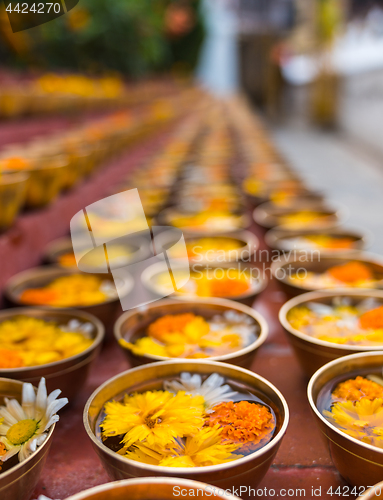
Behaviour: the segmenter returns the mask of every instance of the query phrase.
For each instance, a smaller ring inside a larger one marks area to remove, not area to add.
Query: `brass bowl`
[[[54,423],[48,432],[48,436],[44,442],[29,458],[4,472],[0,473],[0,496],[1,500],[28,500],[31,496],[36,486],[45,464],[46,459],[51,445],[53,432],[55,427]],[[13,398],[21,402],[22,394],[22,382],[4,378],[0,378],[0,404],[4,404],[4,397]]]
[[[239,366],[250,369],[258,349],[265,341],[268,335],[268,326],[264,318],[258,313],[249,307],[240,304],[235,302],[223,299],[194,299],[192,300],[179,301],[173,300],[164,300],[146,305],[145,309],[135,310],[125,312],[117,321],[114,328],[114,334],[117,341],[124,352],[129,362],[132,366],[136,366],[166,359],[175,359],[149,354],[139,356],[132,353],[127,347],[121,346],[120,340],[133,341],[139,337],[140,333],[144,332],[149,325],[160,317],[169,314],[181,314],[191,312],[210,320],[214,315],[222,314],[226,311],[233,310],[238,313],[245,314],[253,319],[259,328],[259,332],[255,341],[245,348],[240,349],[232,353],[223,355],[209,357],[210,360],[227,362]]]
[[[266,380],[250,371],[224,363],[206,360],[173,360],[149,364],[126,371],[109,380],[99,387],[91,396],[86,404],[84,411],[84,425],[93,446],[110,478],[113,480],[152,476],[181,477],[209,483],[224,489],[249,485],[254,486],[258,484],[267,472],[278,449],[288,424],[289,412],[287,404],[281,393],[271,384]],[[156,466],[140,463],[124,457],[114,452],[104,445],[96,435],[98,419],[106,402],[124,392],[130,392],[135,387],[143,387],[143,384],[151,384],[151,388],[158,387],[161,381],[170,377],[177,377],[182,372],[197,373],[203,375],[209,375],[214,372],[241,385],[247,385],[264,395],[270,402],[277,416],[277,430],[272,440],[265,446],[252,454],[229,463],[205,467],[185,468]]]
[[[325,365],[314,374],[308,385],[308,399],[316,421],[327,444],[333,463],[344,479],[352,485],[358,487],[368,487],[381,481],[383,474],[383,449],[378,448],[360,441],[339,430],[326,419],[317,408],[318,396],[325,385],[336,379],[340,381],[353,377],[362,371],[368,374],[368,369],[381,371],[383,363],[383,350],[378,352],[358,353],[337,359]]]
[[[378,351],[383,349],[383,345],[379,346],[369,346],[338,344],[314,338],[292,327],[287,318],[289,311],[296,306],[303,305],[309,302],[315,302],[325,304],[330,304],[335,297],[348,297],[353,303],[359,302],[367,298],[372,297],[376,299],[383,304],[383,291],[373,290],[353,290],[346,289],[337,291],[329,290],[317,292],[312,292],[300,295],[290,300],[283,305],[279,313],[279,320],[282,325],[293,348],[301,366],[308,377],[312,376],[314,372],[327,363],[337,358],[358,352],[363,352]]]
[[[231,227],[223,226],[218,228],[216,227],[200,226],[196,227],[192,226],[187,226],[179,227],[185,234],[202,235],[208,235],[210,236],[223,233],[223,232],[227,233],[246,229],[250,224],[250,217],[245,213],[232,213],[231,215],[233,224]],[[165,225],[173,225],[174,218],[187,215],[187,213],[175,211],[174,209],[168,208],[161,212],[158,217],[160,226],[163,223]]]
[[[90,323],[93,328],[91,334],[93,341],[91,346],[79,354],[54,362],[30,367],[26,367],[5,369],[0,369],[0,376],[25,382],[29,382],[37,386],[41,378],[45,376],[48,393],[60,387],[63,396],[68,398],[69,402],[73,401],[81,390],[85,383],[90,369],[100,351],[102,342],[104,337],[104,328],[102,324],[98,319],[91,315],[82,311],[66,309],[67,310],[37,308],[16,308],[0,311],[0,324],[17,316],[22,315],[30,317],[54,322],[60,325],[67,325],[72,318],[83,323]]]
[[[298,229],[320,229],[324,230],[333,228],[344,222],[347,218],[347,210],[343,207],[328,207],[322,203],[314,202],[310,203],[298,202],[294,207],[280,207],[269,202],[260,205],[253,211],[253,220],[259,225],[266,228],[272,228],[277,226],[286,231],[294,231]],[[306,223],[300,227],[292,227],[286,224],[283,224],[281,218],[293,214],[302,210],[316,212],[326,217],[326,219],[321,221],[319,218]]]
[[[27,270],[17,274],[10,279],[7,283],[4,292],[5,299],[10,306],[34,307],[36,306],[23,303],[20,299],[20,294],[25,290],[29,288],[36,288],[45,286],[55,279],[64,276],[81,273],[78,269],[67,269],[54,266],[47,266],[43,267],[39,267]],[[50,309],[59,309],[63,311],[70,309],[77,309],[93,315],[101,321],[106,329],[107,334],[112,334],[111,328],[116,317],[122,310],[118,296],[115,298],[111,298],[101,303],[92,305],[66,308],[57,308],[47,305],[43,307]],[[97,276],[103,279],[114,280],[110,274],[102,274],[94,273],[93,275]],[[131,291],[133,287],[133,280],[127,284]]]
[[[362,495],[358,497],[358,500],[365,500],[382,499],[383,497],[383,481],[382,481],[371,487],[366,491],[362,494],[362,492],[360,492],[361,494]]]
[[[190,267],[190,271],[200,273],[206,269],[211,270],[232,269],[238,269],[248,271],[251,276],[251,285],[250,290],[245,293],[235,296],[219,297],[217,298],[227,299],[238,302],[245,305],[250,306],[254,303],[255,297],[265,289],[268,281],[266,275],[250,264],[246,262],[222,262],[218,263],[205,265],[191,263]],[[159,299],[169,295],[171,295],[154,282],[155,278],[164,272],[164,265],[161,263],[156,263],[145,269],[142,274],[141,279],[145,287]],[[177,291],[172,291],[172,297],[181,300],[194,300],[195,298],[206,299],[203,297],[199,297],[193,294],[181,293]],[[183,266],[172,265],[173,276],[179,268],[183,272]],[[256,270],[256,275],[254,278],[252,272]]]
[[[264,203],[270,202],[273,192],[284,191],[292,193],[291,195],[298,197],[302,195],[309,195],[313,193],[315,195],[316,193],[306,188],[300,180],[295,178],[290,179],[271,181],[263,181],[264,186],[260,189],[258,194],[254,194],[250,193],[247,189],[243,187],[243,190],[247,200],[250,205],[255,208],[260,205]]]
[[[381,257],[366,253],[360,253],[357,255],[340,255],[337,253],[327,253],[323,256],[317,251],[311,252],[298,252],[289,257],[285,257],[279,263],[277,260],[271,264],[271,273],[273,278],[277,279],[282,288],[287,295],[293,296],[310,291],[319,291],[309,286],[301,285],[295,282],[290,282],[289,277],[292,273],[305,269],[308,272],[322,273],[331,267],[357,261],[367,264],[374,272],[378,278],[374,288],[379,288],[383,286],[383,262]],[[330,288],[334,290],[345,288],[352,290],[359,290],[355,287],[348,287],[345,285],[338,288]]]
[[[137,261],[145,259],[149,254],[149,245],[145,245],[145,238],[133,235],[130,235],[125,238],[120,238],[108,244],[108,251],[115,245],[120,247],[125,246],[125,248],[130,247],[132,253],[126,254],[126,261],[121,266],[127,265]],[[56,265],[66,269],[71,267],[77,269],[77,265],[75,262],[74,266],[65,266],[61,264],[59,260],[62,255],[73,253],[73,248],[72,239],[69,237],[65,237],[54,240],[46,247],[43,260],[47,263]],[[102,266],[105,265],[105,260],[100,263],[99,267],[90,264],[85,255],[81,260],[81,264],[86,265],[88,269],[93,271],[96,273],[102,271]],[[84,248],[86,248],[87,242],[85,239],[84,244]],[[100,255],[97,251],[97,256],[100,257]]]
[[[66,500],[162,500],[173,500],[178,496],[185,498],[197,497],[200,498],[215,498],[219,500],[240,500],[239,497],[231,495],[227,492],[220,491],[213,486],[208,484],[190,480],[175,478],[154,477],[152,478],[143,478],[123,480],[109,483],[101,485],[71,496]]]
[[[24,205],[28,180],[28,175],[21,172],[17,173],[0,174],[0,231],[5,230],[12,226],[18,214]]]
[[[222,239],[241,244],[240,248],[226,251],[222,250],[218,250],[218,255],[215,257],[209,258],[201,253],[196,257],[190,256],[189,254],[189,262],[195,264],[218,264],[223,260],[226,262],[235,262],[243,260],[248,262],[259,247],[259,240],[254,234],[248,231],[242,231],[238,232],[232,232],[216,234],[211,236],[205,235],[186,236],[185,241],[186,245],[191,245],[195,242],[196,248],[201,248],[197,245],[200,238],[217,239]],[[160,248],[167,248],[174,240],[174,230],[165,231],[156,237],[156,245]],[[179,255],[173,255],[170,247],[168,253],[169,257],[175,259],[179,258]]]
[[[365,231],[349,230],[340,228],[336,228],[327,230],[312,230],[286,231],[276,226],[275,228],[268,231],[265,236],[265,241],[268,246],[273,249],[288,253],[294,250],[297,251],[309,251],[313,248],[293,247],[287,243],[293,239],[301,237],[321,235],[337,238],[348,238],[353,240],[354,244],[353,248],[347,249],[348,248],[330,249],[322,248],[314,249],[319,251],[322,253],[345,253],[358,252],[362,251],[371,245],[372,237],[370,233]]]
[[[29,208],[39,208],[47,205],[56,199],[65,184],[68,166],[66,162],[61,162],[61,161],[51,165],[27,169],[20,171],[28,174],[28,180],[26,190],[26,206]]]

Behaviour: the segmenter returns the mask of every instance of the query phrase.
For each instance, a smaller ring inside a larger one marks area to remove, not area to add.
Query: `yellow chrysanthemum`
[[[107,437],[124,434],[123,443],[128,447],[134,443],[144,441],[149,446],[158,445],[163,447],[174,441],[177,437],[186,435],[194,432],[196,427],[201,427],[203,423],[204,399],[201,395],[193,397],[182,392],[175,395],[167,391],[147,391],[143,393],[125,397],[123,402],[108,402],[105,406],[106,417],[101,425],[104,437]]]
[[[364,442],[378,447],[383,448],[383,398],[378,398],[371,400],[364,398],[354,403],[352,401],[338,402],[332,405],[331,411],[323,411],[324,415],[337,427],[348,435]]]
[[[198,431],[195,435],[187,437],[185,443],[179,440],[165,449],[161,449],[159,446],[149,447],[144,444],[136,443],[131,449],[127,450],[125,456],[130,459],[149,464],[170,467],[197,467],[215,465],[229,462],[241,458],[243,455],[237,455],[232,453],[238,448],[238,445],[229,444],[221,442],[221,429],[217,426],[213,428],[204,428]]]

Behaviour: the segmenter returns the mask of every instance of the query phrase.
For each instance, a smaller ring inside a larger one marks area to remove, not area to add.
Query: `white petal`
[[[45,382],[45,378],[43,377],[40,381],[38,388],[36,400],[35,411],[35,416],[36,420],[41,420],[41,419],[45,413],[47,406],[47,391]]]
[[[1,460],[4,462],[16,455],[19,451],[21,447],[19,446],[14,446],[1,457]]]
[[[44,432],[50,428],[53,424],[59,421],[59,417],[58,415],[54,415],[50,417],[49,420],[45,418],[41,421],[40,425],[39,432]]]
[[[6,398],[5,399],[7,409],[11,415],[15,417],[17,421],[23,420],[27,419],[27,415],[25,413],[23,409],[18,401],[14,399],[10,400]]]
[[[29,450],[28,445],[29,441],[21,446],[18,456],[19,460],[19,462],[21,462],[27,459],[31,453]]]
[[[11,426],[17,423],[19,421],[4,407],[0,407],[0,418],[4,418],[4,420],[3,425],[4,423],[7,425]]]
[[[45,433],[42,434],[36,437],[37,446],[41,446],[43,444],[47,437],[47,434]]]
[[[0,424],[0,436],[5,436],[7,433],[11,426],[4,424]]]
[[[22,397],[22,406],[28,418],[34,418],[35,416],[35,406],[36,396],[32,384],[26,383],[23,384]]]
[[[49,394],[47,402],[47,406],[55,400],[56,400],[59,395],[60,395],[62,391],[59,389],[57,389],[55,390]]]

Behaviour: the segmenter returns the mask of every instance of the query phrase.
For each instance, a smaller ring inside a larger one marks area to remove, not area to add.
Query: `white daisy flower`
[[[29,457],[44,442],[48,435],[48,429],[60,419],[56,413],[69,402],[67,398],[56,399],[62,391],[56,389],[48,396],[44,377],[39,382],[37,396],[31,383],[23,383],[22,398],[21,406],[17,400],[5,398],[5,406],[0,406],[0,441],[5,447],[7,451],[0,459],[4,462],[17,454],[20,462]]]
[[[164,389],[175,394],[180,391],[185,391],[185,393],[194,396],[200,395],[204,397],[205,401],[205,406],[207,410],[220,403],[229,401],[233,399],[233,397],[237,396],[237,392],[233,391],[228,384],[222,385],[225,382],[223,377],[215,373],[211,375],[202,383],[202,377],[198,374],[193,375],[183,372],[185,373],[181,373],[181,382],[175,381],[164,381]]]

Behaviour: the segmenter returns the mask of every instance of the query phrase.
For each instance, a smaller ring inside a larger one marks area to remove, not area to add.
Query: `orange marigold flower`
[[[214,406],[211,413],[207,415],[205,426],[214,427],[217,423],[222,429],[222,442],[240,445],[239,452],[252,452],[266,444],[271,438],[276,426],[275,417],[268,408],[261,404],[244,401],[237,402],[229,401]]]
[[[7,349],[0,349],[0,369],[6,369],[22,367],[24,366],[24,362],[21,356],[15,351],[14,351]],[[1,448],[0,450],[0,457],[1,455]]]
[[[148,326],[148,332],[149,336],[161,341],[165,335],[173,333],[178,333],[183,331],[187,324],[194,320],[197,317],[191,313],[184,313],[186,314],[170,315],[166,315],[158,319]]]
[[[57,291],[45,288],[37,289],[28,289],[23,291],[20,296],[20,301],[27,304],[36,305],[48,305],[54,303],[58,299],[59,295]]]
[[[359,281],[365,281],[373,279],[373,275],[370,269],[366,265],[361,262],[353,261],[355,262],[349,262],[345,264],[340,265],[329,268],[328,271],[331,276],[339,281],[346,283],[351,283]]]
[[[7,450],[4,444],[0,442],[0,457],[4,455],[7,451]],[[1,472],[2,468],[3,463],[0,459],[0,470]]]
[[[378,329],[383,328],[383,306],[380,306],[365,313],[361,315],[359,319],[360,325],[363,329]]]
[[[332,393],[333,398],[340,399],[340,400],[359,401],[364,398],[368,398],[369,400],[373,400],[376,398],[383,398],[383,387],[375,382],[360,376],[358,376],[354,379],[350,379],[343,382],[339,384]]]
[[[243,294],[249,291],[250,287],[250,282],[246,280],[241,280],[239,279],[235,280],[227,278],[219,279],[210,281],[211,293],[211,297],[223,297],[238,296]]]

